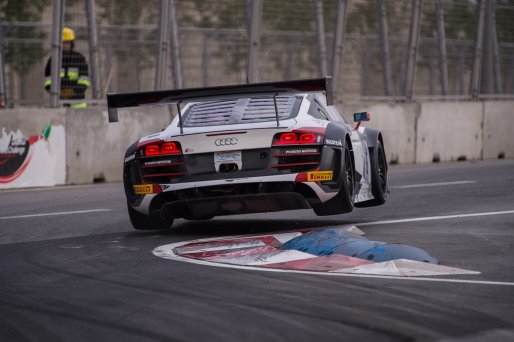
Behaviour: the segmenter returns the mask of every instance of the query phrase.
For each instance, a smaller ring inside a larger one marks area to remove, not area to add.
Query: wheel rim
[[[383,150],[381,149],[379,150],[378,159],[378,172],[380,184],[381,187],[383,192],[385,193],[387,185],[387,167]]]
[[[349,192],[350,198],[353,202],[354,190],[354,178],[353,171],[350,154],[348,150],[346,150],[345,157],[345,170],[347,186]]]

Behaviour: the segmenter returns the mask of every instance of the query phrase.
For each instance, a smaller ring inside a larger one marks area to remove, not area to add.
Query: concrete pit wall
[[[484,117],[483,112],[483,103],[479,102],[454,102],[450,103],[444,102],[427,102],[421,104],[421,109],[417,124],[416,157],[416,163],[427,163],[441,161],[474,160],[482,158],[482,125]]]
[[[382,130],[388,159],[392,163],[404,164],[440,162],[462,160],[508,158],[514,158],[514,101],[487,101],[459,102],[455,101],[407,103],[354,103],[341,106],[343,113],[347,119],[352,120],[352,112],[365,111],[371,112],[371,121],[362,125]],[[59,158],[65,158],[66,168],[65,184],[86,184],[96,182],[116,182],[122,180],[122,163],[125,149],[140,137],[159,131],[168,125],[172,117],[170,107],[160,106],[120,110],[118,123],[108,124],[106,108],[70,109],[13,109],[0,111],[0,130],[15,131],[19,129],[27,136],[40,133],[42,128],[49,123],[54,127],[65,126],[65,154]]]
[[[19,129],[28,135],[40,133],[44,126],[49,123],[54,126],[65,125],[65,119],[64,117],[65,109],[51,109],[29,108],[18,108],[12,109],[0,110],[0,132],[3,128],[7,131],[16,131]]]
[[[349,122],[353,122],[353,112],[367,112],[371,113],[371,121],[362,123],[363,126],[380,130],[383,134],[384,144],[386,148],[387,158],[388,162],[395,164],[411,164],[416,162],[416,122],[420,112],[420,104],[416,103],[404,103],[362,104],[357,104],[343,105],[339,107]]]
[[[483,103],[484,126],[483,127],[483,150],[482,159],[508,158],[514,158],[514,101],[487,101]]]
[[[160,131],[170,123],[172,115],[167,106],[141,108],[119,110],[119,122],[108,124],[107,108],[70,109],[66,110],[66,140],[67,184],[84,184],[96,182],[113,182],[122,180],[122,168],[124,155],[127,148],[141,137]]]
[[[383,133],[385,145],[389,162],[401,164],[443,162],[465,160],[508,158],[514,158],[514,101],[494,100],[486,101],[430,101],[415,103],[352,103],[341,106],[343,113],[348,120],[352,120],[352,112],[367,111],[371,113],[371,121],[363,124],[368,127],[380,129]]]

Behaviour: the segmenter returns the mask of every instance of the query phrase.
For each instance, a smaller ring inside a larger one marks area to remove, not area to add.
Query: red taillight
[[[297,142],[297,137],[295,133],[284,133],[280,135],[280,139],[278,143],[281,144],[293,144]]]
[[[176,143],[174,142],[167,142],[162,145],[162,154],[168,154],[179,153],[181,152]]]
[[[180,145],[178,142],[166,142],[164,143],[154,143],[150,145],[145,146],[143,152],[144,150],[144,156],[156,156],[163,155],[178,154],[182,153]]]
[[[273,145],[287,145],[308,144],[321,144],[323,140],[323,135],[316,132],[312,133],[301,132],[296,132],[292,131],[294,132],[281,133],[275,134],[273,141]]]
[[[152,156],[160,154],[160,152],[159,145],[147,145],[145,149],[145,155],[148,156]]]
[[[299,141],[301,143],[316,143],[316,138],[315,134],[309,133],[305,134],[300,134]]]

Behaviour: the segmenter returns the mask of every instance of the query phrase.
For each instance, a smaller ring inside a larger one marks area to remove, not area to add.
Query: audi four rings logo
[[[218,146],[223,146],[234,145],[238,143],[238,139],[236,138],[224,138],[220,139],[216,139],[215,141],[215,145]]]

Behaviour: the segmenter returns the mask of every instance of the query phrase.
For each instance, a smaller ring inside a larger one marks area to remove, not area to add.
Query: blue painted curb
[[[326,256],[334,254],[338,254],[378,262],[400,259],[406,259],[434,264],[438,264],[438,260],[425,251],[417,247],[399,243],[389,243],[377,241],[372,241],[360,236],[351,233],[341,228],[327,228],[329,229],[318,230],[307,233],[290,240],[279,248],[283,250],[296,250],[319,256]]]

